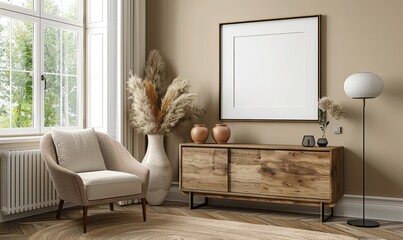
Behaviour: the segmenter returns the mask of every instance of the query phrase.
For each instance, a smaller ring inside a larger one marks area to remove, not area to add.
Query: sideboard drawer
[[[214,191],[227,192],[228,190],[228,149],[216,148],[186,148],[182,148],[181,177],[181,189]]]
[[[231,149],[230,156],[229,178],[230,184],[230,192],[284,197],[289,196],[301,198],[326,199],[330,199],[330,153],[326,152],[281,150],[242,149]]]

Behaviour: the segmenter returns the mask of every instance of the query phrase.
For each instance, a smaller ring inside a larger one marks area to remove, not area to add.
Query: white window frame
[[[86,15],[87,19],[86,24],[86,55],[87,59],[86,84],[87,104],[86,127],[93,127],[98,131],[104,132],[115,139],[117,135],[117,109],[118,105],[117,86],[117,40],[117,0],[87,0]],[[92,80],[91,63],[93,56],[91,56],[91,36],[96,34],[102,35],[102,49],[98,49],[102,52],[102,67],[100,67],[102,74],[99,84],[102,84],[102,93],[97,91],[99,86],[95,89],[91,86]],[[95,124],[92,118],[95,109],[92,109],[94,106],[91,101],[93,94],[102,94],[102,113],[97,112],[97,117],[102,118],[101,124]],[[92,4],[98,4],[102,10],[100,20],[91,22]]]
[[[33,5],[34,9],[33,10],[19,6],[3,2],[0,2],[0,8],[3,9],[12,11],[18,13],[20,13],[32,16],[38,17],[40,16],[39,1],[39,0],[33,0]],[[44,0],[41,0],[42,1]]]
[[[41,94],[41,106],[40,110],[41,122],[40,130],[42,134],[43,133],[50,132],[52,128],[64,129],[69,130],[83,128],[83,104],[84,106],[83,97],[83,76],[82,72],[83,60],[83,41],[79,41],[78,51],[77,58],[77,93],[82,93],[78,95],[78,126],[65,126],[45,127],[44,124],[45,120],[43,111],[44,111],[45,84],[44,81],[40,81],[41,87],[40,86]],[[81,39],[83,38],[83,29],[79,27],[71,25],[53,21],[42,19],[41,24],[41,46],[44,46],[44,30],[46,26],[58,28],[65,30],[73,31],[78,33],[78,38]],[[41,74],[44,74],[44,47],[42,47],[41,52]]]
[[[83,74],[84,58],[83,46],[84,42],[84,28],[83,17],[84,1],[78,0],[79,7],[78,12],[78,19],[74,20],[67,18],[44,13],[44,0],[34,0],[34,10],[2,2],[0,2],[0,15],[10,18],[34,23],[33,64],[33,70],[34,74],[33,79],[33,128],[6,128],[0,129],[0,138],[19,137],[34,135],[40,135],[49,131],[53,128],[64,129],[78,129],[84,127],[84,85],[85,83]],[[66,126],[44,127],[44,82],[40,80],[44,70],[44,31],[46,25],[77,32],[80,40],[77,52],[77,82],[78,104],[78,126]]]
[[[40,89],[39,82],[40,76],[40,72],[38,66],[40,60],[39,51],[40,44],[38,40],[40,24],[38,18],[6,10],[0,9],[0,15],[13,19],[30,22],[34,23],[33,42],[33,65],[32,63],[33,71],[33,117],[33,128],[8,128],[0,129],[0,134],[8,135],[33,134],[38,133],[40,128],[40,118],[41,114],[39,110]]]
[[[108,113],[107,115],[108,110],[107,107],[109,94],[108,93],[108,81],[107,72],[108,74],[107,65],[107,33],[106,29],[102,28],[97,28],[93,29],[87,29],[86,33],[87,45],[86,51],[87,61],[87,78],[86,76],[87,84],[87,125],[92,127],[103,132],[108,132],[107,126],[108,120],[107,121]],[[102,63],[101,82],[98,83],[102,89],[101,93],[97,92],[96,94],[102,94],[102,103],[97,103],[102,105],[102,109],[100,115],[102,116],[100,120],[101,124],[99,125],[94,125],[94,119],[92,118],[94,109],[92,109],[93,103],[91,100],[94,93],[92,83],[92,61],[93,61],[91,53],[92,48],[91,46],[92,42],[91,37],[94,35],[101,35],[102,39],[102,49],[99,49],[102,55],[101,59]]]
[[[116,12],[116,9],[111,9],[111,4],[116,4],[116,0],[86,0],[86,5],[87,3],[86,10],[86,27],[89,28],[102,27],[106,27],[107,25],[108,19],[110,19],[110,16],[108,16],[108,10],[115,10]],[[94,3],[99,4],[100,7],[101,5],[102,11],[102,19],[99,21],[92,22],[91,20],[92,14],[92,4]]]
[[[42,19],[47,19],[57,21],[59,22],[73,25],[83,27],[83,7],[84,1],[82,0],[77,0],[78,6],[78,19],[76,20],[70,18],[54,15],[46,13],[44,7],[45,6],[44,1],[46,0],[35,0],[38,2],[40,1],[40,10]]]

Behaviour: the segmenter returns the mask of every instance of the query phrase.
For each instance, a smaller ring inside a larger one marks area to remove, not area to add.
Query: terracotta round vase
[[[228,128],[226,124],[216,124],[214,128],[212,130],[212,134],[213,138],[216,143],[221,144],[225,143],[229,140],[231,133],[230,129]]]
[[[205,126],[205,124],[194,124],[194,126],[191,130],[191,138],[193,141],[194,142],[198,144],[203,144],[207,140],[209,133],[208,129]]]

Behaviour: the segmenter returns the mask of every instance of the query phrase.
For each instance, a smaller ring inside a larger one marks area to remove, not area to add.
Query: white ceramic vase
[[[144,158],[142,162],[143,165],[150,169],[150,176],[147,197],[146,196],[147,202],[151,205],[161,205],[164,201],[170,189],[172,183],[173,173],[172,169],[171,164],[166,154],[163,143],[164,135],[148,135],[148,145],[146,153]]]

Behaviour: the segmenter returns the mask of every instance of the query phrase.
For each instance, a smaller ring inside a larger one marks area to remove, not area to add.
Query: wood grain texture
[[[317,222],[317,214],[307,214],[254,209],[247,209],[219,206],[213,206],[209,205],[203,208],[192,210],[188,209],[187,203],[179,202],[164,202],[163,206],[147,206],[149,213],[166,214],[170,214],[173,218],[177,215],[211,219],[226,220],[259,224],[310,230],[339,234],[355,237],[361,239],[378,239],[401,240],[403,235],[403,223],[383,220],[378,220],[382,225],[378,228],[359,228],[348,225],[346,222],[348,218],[335,216],[331,221],[324,223]],[[0,239],[10,240],[17,239],[26,240],[33,234],[38,231],[54,225],[82,218],[81,207],[74,207],[72,208],[67,208],[63,211],[60,219],[55,219],[55,211],[39,215],[2,223],[0,223]],[[91,206],[89,213],[89,225],[94,226],[102,215],[110,214],[108,207],[105,203],[105,205]],[[122,212],[135,212],[140,218],[143,206],[139,203],[126,206],[115,206],[115,213],[120,216]],[[135,232],[132,237],[135,238]]]
[[[332,162],[331,169],[332,177],[330,178],[331,182],[332,195],[331,196],[331,202],[334,202],[341,198],[344,194],[344,166],[343,155],[344,149],[342,148],[339,148],[331,150],[331,160],[332,158],[331,164]]]
[[[298,204],[319,206],[322,202],[333,208],[337,201],[344,194],[343,181],[343,147],[314,147],[308,148],[300,146],[284,145],[223,144],[222,144],[180,144],[180,190],[185,194],[192,192],[202,195],[219,198],[251,200],[253,201]]]
[[[182,156],[181,167],[181,188],[189,190],[203,190],[227,192],[228,190],[228,149],[199,148],[182,148],[181,158]]]
[[[231,149],[230,172],[229,171],[230,181],[230,191],[243,193],[246,192],[265,195],[276,196],[289,196],[305,198],[325,199],[329,199],[330,191],[329,186],[329,177],[330,171],[329,167],[330,161],[330,154],[327,152],[301,151],[279,150],[263,150],[241,149]]]

